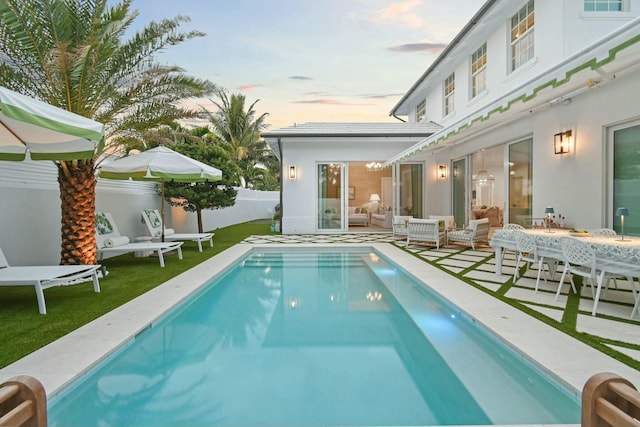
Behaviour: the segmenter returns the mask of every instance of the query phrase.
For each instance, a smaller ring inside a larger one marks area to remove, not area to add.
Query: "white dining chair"
[[[521,230],[525,229],[525,227],[519,224],[512,223],[508,223],[504,225],[502,229],[505,230]]]
[[[597,229],[589,230],[589,234],[593,236],[602,237],[613,237],[617,236],[617,234],[615,230],[608,228],[599,228],[601,229]]]
[[[592,296],[594,303],[592,315],[596,316],[597,307],[599,300],[601,288],[605,280],[610,280],[616,276],[603,270],[596,269],[596,254],[594,249],[587,243],[575,238],[563,237],[560,243],[562,251],[564,266],[563,272],[558,287],[556,294],[556,301],[558,300],[566,275],[569,274],[571,286],[574,292],[577,293],[573,280],[573,275],[583,276],[584,284],[589,283],[591,287]]]
[[[519,277],[520,264],[523,260],[525,263],[525,269],[523,273],[524,274],[531,264],[536,264],[538,269],[535,287],[535,292],[538,292],[540,277],[542,273],[545,283],[547,283],[546,274],[544,274],[544,266],[545,258],[538,255],[536,242],[534,237],[516,229],[513,231],[517,249],[516,254],[517,252],[513,283],[515,284]]]

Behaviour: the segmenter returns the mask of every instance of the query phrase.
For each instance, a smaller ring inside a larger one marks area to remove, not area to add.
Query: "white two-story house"
[[[294,139],[292,127],[265,133],[265,138],[281,157],[283,165],[283,232],[323,232],[328,222],[340,230],[355,230],[348,224],[348,213],[353,211],[349,192],[333,192],[334,201],[323,198],[321,163],[329,158],[345,167],[340,185],[358,193],[359,184],[352,185],[347,165],[356,160],[343,157],[335,148],[359,151],[358,161],[381,161],[386,180],[368,185],[365,196],[385,192],[384,208],[394,213],[425,217],[429,214],[453,214],[458,225],[466,224],[471,218],[487,216],[495,227],[508,222],[529,225],[542,219],[546,206],[554,207],[555,220],[566,226],[593,228],[604,226],[620,228],[616,208],[626,206],[631,214],[625,220],[625,233],[640,234],[640,102],[640,0],[532,0],[506,1],[488,0],[389,113],[403,120],[394,131],[403,135],[403,144],[413,140],[411,132],[419,128],[418,141],[403,149],[399,143],[371,145],[363,140],[332,138],[331,124],[323,124],[323,138],[299,131],[312,125],[300,126]],[[376,133],[376,139],[391,141],[394,136]],[[300,172],[294,180],[286,178],[296,167]],[[300,204],[313,205],[301,211],[291,206]],[[371,129],[385,130],[372,124]],[[337,217],[341,222],[328,221]]]

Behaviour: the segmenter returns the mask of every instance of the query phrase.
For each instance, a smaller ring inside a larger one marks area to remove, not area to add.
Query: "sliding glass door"
[[[608,215],[610,223],[618,233],[622,233],[622,226],[621,217],[616,215],[617,209],[623,207],[628,209],[629,215],[624,218],[624,234],[640,235],[640,123],[635,122],[631,126],[628,124],[612,129],[612,153],[610,157],[614,161],[610,165],[610,181],[611,179]]]
[[[530,139],[508,145],[508,152],[509,178],[508,184],[509,188],[508,208],[509,223],[515,223],[530,228],[532,221],[532,140]]]
[[[467,214],[468,210],[467,195],[467,159],[465,158],[453,161],[453,185],[452,189],[453,193],[452,197],[453,201],[453,213],[456,226],[461,227],[467,223]]]
[[[344,213],[345,199],[345,177],[346,163],[338,162],[340,163],[321,163],[317,165],[318,186],[317,190],[318,220],[317,227],[319,231],[325,230],[336,231],[341,231],[345,229],[346,222]]]
[[[400,164],[398,169],[397,180],[398,194],[398,206],[396,210],[398,215],[407,215],[416,218],[423,218],[423,211],[424,199],[423,201],[424,188],[423,184],[424,180],[423,164],[418,163],[414,164]]]

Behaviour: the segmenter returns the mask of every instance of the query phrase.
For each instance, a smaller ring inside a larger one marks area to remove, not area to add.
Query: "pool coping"
[[[151,325],[168,310],[188,297],[212,277],[222,272],[235,261],[255,248],[318,247],[372,247],[456,306],[467,316],[492,331],[513,348],[574,390],[578,398],[586,381],[597,372],[612,372],[625,378],[635,384],[640,384],[640,372],[614,359],[576,339],[477,289],[391,244],[370,242],[351,244],[238,244],[164,283],[144,294],[0,370],[0,383],[18,375],[32,375],[42,382],[49,398],[55,396],[70,382],[84,375],[117,348],[131,340],[140,332]]]

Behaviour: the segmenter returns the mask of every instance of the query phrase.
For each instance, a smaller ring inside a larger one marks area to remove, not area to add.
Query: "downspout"
[[[284,215],[283,192],[284,172],[285,174],[281,140],[279,137],[277,140],[278,146],[278,150],[280,154],[281,173],[280,176],[280,192],[279,196],[280,214],[280,231],[282,234],[282,224]]]
[[[397,116],[396,115],[394,112],[392,115],[391,113],[391,116],[402,122],[406,122],[407,121]]]

